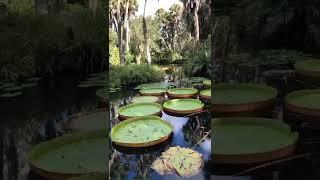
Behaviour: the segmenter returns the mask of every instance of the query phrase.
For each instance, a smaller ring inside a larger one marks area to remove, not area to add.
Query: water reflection
[[[151,168],[152,163],[166,150],[170,147],[175,146],[185,147],[193,149],[200,152],[203,156],[205,160],[209,160],[210,154],[211,143],[210,139],[206,139],[202,142],[200,142],[196,147],[197,142],[201,139],[203,134],[208,131],[209,126],[210,116],[206,115],[197,117],[177,117],[171,116],[163,112],[161,118],[168,122],[172,124],[174,128],[173,133],[172,140],[166,145],[165,145],[160,149],[155,151],[147,152],[147,150],[144,154],[138,153],[134,154],[130,153],[124,153],[117,151],[115,147],[114,148],[110,158],[111,179],[169,179],[180,179],[180,177],[174,174],[170,175],[161,175]],[[199,180],[206,179],[210,179],[210,175],[206,171],[205,169],[195,176],[188,178],[182,178],[184,179]],[[110,103],[117,105],[113,107],[115,113],[110,117],[116,118],[116,109],[125,103],[129,98],[124,99],[115,101],[115,103]],[[119,121],[116,119],[112,119],[112,124],[115,125]]]

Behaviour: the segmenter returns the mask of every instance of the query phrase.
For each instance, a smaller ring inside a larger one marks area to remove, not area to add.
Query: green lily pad
[[[153,88],[149,89],[144,89],[140,90],[140,92],[141,94],[158,95],[162,94],[166,92],[166,89],[160,88]]]
[[[211,89],[209,90],[204,90],[200,91],[200,95],[208,97],[211,97]]]
[[[77,177],[69,178],[66,180],[106,180],[106,175],[104,174],[96,174],[92,175],[84,175]]]
[[[203,159],[201,154],[194,150],[177,146],[178,147],[170,147],[167,151],[163,152],[161,156],[155,160],[153,164],[152,163],[152,168],[156,170],[160,175],[174,174],[174,173],[182,177],[190,177],[198,174],[201,170],[203,166]]]
[[[135,117],[152,115],[157,113],[161,112],[162,108],[163,107],[159,104],[155,103],[135,103],[119,108],[118,111],[119,115],[120,115],[128,117]]]
[[[200,100],[196,99],[172,99],[174,100],[169,100],[164,103],[163,106],[165,108],[170,110],[179,111],[191,111],[200,109],[204,107],[204,105]]]
[[[108,95],[108,91],[105,89],[100,89],[96,91],[96,95],[99,97],[103,99],[106,99]]]
[[[192,77],[188,78],[184,78],[181,80],[182,82],[193,83],[201,83],[206,80],[208,80],[208,78],[202,77]]]
[[[76,174],[83,174],[83,175],[91,173],[104,173],[106,169],[105,165],[106,161],[105,157],[107,137],[106,139],[106,130],[100,131],[92,131],[84,133],[69,135],[63,137],[59,137],[48,141],[35,146],[31,150],[28,154],[28,161],[32,166],[32,171],[34,167],[43,170],[47,172],[46,177],[47,178],[55,174],[63,174],[67,175]]]
[[[136,96],[138,97],[134,97],[132,101],[132,103],[154,103],[159,101],[159,97],[153,96]]]
[[[106,129],[106,126],[107,112],[103,111],[97,111],[99,112],[94,112],[83,115],[81,115],[77,117],[72,118],[71,122],[70,123],[71,129],[75,131],[86,131],[97,130]]]
[[[291,93],[288,94],[285,99],[287,103],[291,104],[298,107],[308,108],[318,110],[320,111],[320,89],[315,89],[313,90],[303,90],[295,91]]]
[[[34,87],[35,87],[39,84],[35,82],[31,82],[29,83],[24,83],[21,85],[23,88]]]
[[[207,80],[203,81],[203,84],[206,86],[211,86],[211,80]]]
[[[30,78],[26,79],[26,81],[31,82],[36,82],[42,79],[43,78],[37,77],[32,77],[34,78]]]
[[[297,72],[305,75],[309,75],[313,76],[318,77],[320,76],[320,60],[306,60],[302,61],[299,61],[294,64],[296,65],[294,65]]]
[[[21,86],[16,86],[12,87],[9,87],[4,89],[4,91],[17,91],[23,89],[23,87]]]
[[[265,101],[270,100],[276,98],[277,94],[277,91],[271,87],[266,86],[262,85],[250,84],[239,84],[235,85],[231,84],[216,84],[213,90],[214,95],[213,96],[213,104],[234,104],[251,103]]]
[[[5,93],[0,95],[0,97],[5,98],[11,98],[16,97],[22,95],[22,92],[13,92],[11,93]]]
[[[289,126],[282,122],[278,120],[274,119],[258,118],[248,117],[235,117],[233,118],[221,118],[213,119],[211,126],[212,130],[213,143],[212,147],[213,157],[216,155],[246,155],[248,159],[250,154],[266,153],[278,150],[285,147],[295,144],[298,138],[298,133],[292,133]],[[270,155],[270,159],[272,159],[272,155]]]
[[[145,116],[143,117],[132,118],[121,122],[112,128],[110,136],[113,143],[123,146],[132,147],[145,147],[154,145],[164,141],[169,137],[173,130],[173,126],[169,123],[163,120],[157,116]]]
[[[163,82],[161,83],[156,83],[142,84],[135,87],[134,89],[140,90],[143,89],[167,89],[171,87],[175,87],[176,85],[175,83],[171,82]]]
[[[169,90],[168,89],[168,93],[174,95],[192,95],[197,93],[198,91],[197,89],[191,88],[174,88]]]
[[[84,83],[80,83],[78,86],[78,87],[83,88],[98,87],[104,87],[107,85],[105,83],[101,83],[89,82],[82,82]]]
[[[3,83],[0,88],[0,89],[13,87],[16,85],[13,83]]]

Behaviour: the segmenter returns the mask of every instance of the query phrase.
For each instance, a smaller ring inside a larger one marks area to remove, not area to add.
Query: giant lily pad
[[[203,80],[203,85],[207,87],[210,87],[211,85],[211,80],[205,80],[204,82]]]
[[[105,89],[98,89],[96,92],[96,94],[99,98],[106,99],[108,95],[108,91]]]
[[[181,80],[182,82],[191,83],[200,83],[204,81],[208,80],[208,78],[202,77],[192,77],[188,78],[184,78]]]
[[[132,103],[154,103],[159,101],[159,97],[155,96],[137,96],[133,98]]]
[[[71,135],[63,137],[59,137],[49,141],[40,144],[32,148],[28,155],[28,160],[31,166],[31,171],[39,175],[48,179],[63,179],[76,176],[77,175],[83,175],[91,173],[105,173],[105,168],[106,136],[106,131],[104,130],[102,131],[92,131],[84,133],[76,134]]]
[[[121,122],[112,128],[110,137],[111,137],[112,142],[118,145],[128,147],[145,147],[150,146],[161,143],[169,138],[173,130],[173,126],[169,123],[156,116],[145,116],[143,117],[132,118]]]
[[[216,84],[213,90],[213,106],[212,110],[215,112],[236,112],[253,111],[271,106],[275,99],[277,95],[277,91],[271,87],[262,85],[252,84]]]
[[[229,163],[233,164],[244,163],[254,163],[273,160],[276,159],[281,158],[290,154],[294,151],[296,143],[298,139],[298,133],[292,133],[289,126],[279,120],[262,118],[235,117],[233,118],[221,118],[213,119],[211,124],[212,132],[213,161],[217,163]]]
[[[28,83],[23,83],[21,86],[24,88],[35,87],[39,84],[36,82],[26,82]]]
[[[169,97],[172,98],[191,98],[195,96],[198,92],[198,90],[193,88],[173,88],[175,89],[171,89],[167,91]]]
[[[167,112],[179,115],[185,115],[201,111],[203,109],[204,105],[200,100],[196,99],[174,99],[168,101],[163,104],[164,110],[166,112]]]
[[[18,91],[24,88],[21,86],[12,86],[14,87],[9,87],[4,89],[4,91],[10,91],[8,92],[13,91]]]
[[[162,107],[160,104],[154,103],[134,103],[120,108],[118,109],[119,119],[123,120],[124,119],[128,119],[128,118],[145,116],[152,115],[161,115]]]
[[[149,96],[161,96],[165,94],[166,90],[167,89],[159,88],[151,88],[149,89],[144,89],[140,90],[140,92],[142,95]]]
[[[96,111],[87,113],[80,113],[75,116],[72,117],[70,123],[71,129],[74,131],[84,131],[99,130],[106,129],[106,124],[107,112],[104,110],[98,110],[100,111]]]
[[[5,98],[11,98],[16,97],[22,95],[22,92],[18,91],[19,92],[14,92],[10,93],[12,92],[5,93],[0,95],[0,97]]]
[[[285,99],[287,106],[285,107],[291,111],[308,115],[311,115],[320,116],[320,89],[315,89],[311,90],[303,90],[295,91],[291,93],[288,94]]]
[[[176,147],[170,147],[167,151],[163,152],[161,156],[155,160],[153,164],[152,163],[152,168],[156,170],[159,174],[164,175],[177,173],[176,174],[182,177],[190,177],[198,174],[203,166],[203,159],[201,154],[191,149],[186,148],[182,148],[178,146]]]
[[[139,85],[134,88],[135,89],[139,90],[144,89],[167,89],[171,87],[175,87],[176,85],[175,83],[171,82],[164,82],[160,83],[156,83],[142,84]]]
[[[200,93],[200,99],[207,100],[211,100],[211,89],[207,90],[204,90],[200,91],[199,95]]]
[[[303,75],[311,77],[320,77],[320,60],[306,60],[302,61],[299,61],[294,64],[296,65],[294,65],[297,72]]]

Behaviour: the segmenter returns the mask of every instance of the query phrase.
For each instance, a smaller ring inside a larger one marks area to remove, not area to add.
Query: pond
[[[83,112],[88,112],[94,110],[102,105],[96,96],[96,88],[77,88],[76,85],[80,82],[76,78],[64,78],[54,81],[41,81],[38,86],[23,89],[23,95],[13,98],[0,98],[0,112],[1,116],[0,125],[1,129],[0,142],[0,179],[6,180],[25,179],[39,180],[43,179],[31,173],[29,165],[27,161],[27,153],[34,145],[54,138],[69,133],[64,126],[69,121],[72,114]]]
[[[132,148],[122,148],[110,142],[112,146],[112,150],[110,154],[109,169],[110,167],[110,179],[176,179],[180,177],[176,174],[168,175],[161,175],[155,171],[152,167],[153,162],[166,150],[171,147],[178,146],[192,149],[202,154],[205,164],[202,170],[196,175],[185,179],[210,179],[210,174],[206,163],[209,161],[211,150],[211,144],[210,135],[200,141],[210,130],[210,113],[205,112],[189,117],[177,117],[169,115],[163,112],[161,118],[166,121],[171,123],[173,126],[173,135],[170,140],[152,149],[145,149],[138,151]],[[118,123],[117,114],[117,109],[130,103],[133,97],[138,94],[138,91],[126,91],[126,93],[120,92],[115,95],[111,95],[110,127],[112,127]]]

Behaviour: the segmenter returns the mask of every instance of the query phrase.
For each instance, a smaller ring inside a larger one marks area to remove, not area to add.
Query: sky
[[[146,12],[146,16],[153,16],[157,10],[157,9],[162,8],[166,10],[170,10],[168,9],[174,4],[180,4],[182,5],[180,1],[178,0],[147,0]],[[136,16],[143,15],[144,5],[145,0],[138,0],[138,11],[134,14],[138,15]]]

